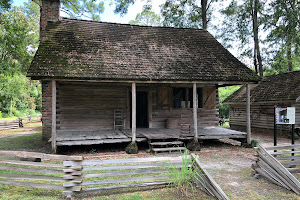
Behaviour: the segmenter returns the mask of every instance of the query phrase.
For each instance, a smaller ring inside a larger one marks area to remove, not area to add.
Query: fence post
[[[82,190],[81,184],[83,180],[82,177],[82,172],[83,166],[81,165],[81,161],[64,161],[63,164],[64,168],[63,170],[65,175],[63,177],[67,182],[63,184],[63,185],[65,189],[63,192],[63,195],[67,197],[67,199],[73,199],[72,196],[75,192],[79,192],[78,193]]]

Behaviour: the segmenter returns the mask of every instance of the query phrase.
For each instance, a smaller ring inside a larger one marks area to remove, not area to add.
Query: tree
[[[279,72],[290,71],[294,70],[299,67],[300,53],[300,5],[298,0],[283,0],[285,1],[277,0],[272,0],[269,4],[268,15],[266,15],[265,28],[270,30],[270,34],[268,36],[268,41],[271,42],[271,47],[274,47],[273,51],[274,57],[271,67],[275,69],[275,71],[279,70]]]
[[[148,5],[144,6],[144,7],[142,12],[137,14],[134,20],[129,21],[129,24],[137,25],[150,26],[161,26],[161,17],[154,12],[152,11],[152,7]]]
[[[1,0],[0,3],[0,12],[3,13],[5,11],[9,10],[11,6],[11,0]]]
[[[263,22],[261,14],[262,14],[264,5],[258,0],[245,0],[239,4],[236,0],[232,0],[228,7],[227,7],[220,12],[226,17],[223,23],[221,38],[226,43],[232,43],[239,42],[239,47],[242,51],[241,56],[253,57],[253,64],[256,72],[262,77],[263,75],[263,67],[261,55],[260,50],[259,29]],[[253,47],[249,46],[250,40],[253,40]]]
[[[211,5],[212,3],[218,1],[216,0],[211,0],[209,1],[205,0],[201,0],[201,4],[199,7],[198,2],[199,1],[187,0],[167,0],[161,7],[161,14],[163,17],[163,25],[166,26],[174,27],[199,28],[207,29],[207,24],[210,22],[211,18]]]

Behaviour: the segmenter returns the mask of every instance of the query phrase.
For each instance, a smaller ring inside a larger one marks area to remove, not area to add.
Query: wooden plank
[[[0,166],[0,170],[18,171],[27,172],[45,173],[46,174],[63,174],[65,173],[61,170],[53,170],[47,169],[31,168],[26,168],[18,167],[4,166]]]
[[[198,132],[197,117],[197,107],[198,109],[197,100],[197,88],[196,83],[193,83],[193,116],[194,132],[194,140],[197,141],[198,141]]]
[[[47,154],[32,152],[20,151],[16,151],[0,150],[0,155],[15,156],[25,158],[39,158],[43,159],[58,160],[71,160],[75,161],[77,160],[79,161],[83,160],[83,156],[69,156],[63,155]]]
[[[164,145],[180,145],[184,143],[181,141],[175,141],[171,142],[155,142],[149,143],[154,146],[157,145],[163,146]]]
[[[54,80],[53,79],[51,83],[52,89],[52,94],[51,92],[52,97],[52,101],[51,118],[51,136],[52,140],[51,142],[52,150],[55,154],[57,149],[56,142],[56,99],[57,101],[56,94],[56,81]]]
[[[90,193],[106,191],[114,190],[119,189],[133,188],[148,187],[160,186],[167,185],[171,183],[170,181],[161,181],[163,182],[159,182],[139,183],[123,185],[111,186],[106,187],[94,188],[83,189],[81,192],[82,193]]]
[[[152,95],[152,90],[151,87],[148,91],[148,128],[152,128],[152,120],[153,122],[152,115],[152,107],[153,109],[152,100],[153,102]]]
[[[290,154],[295,153],[293,154],[300,153],[300,151],[283,151],[281,152],[270,152],[271,155],[279,155]]]
[[[247,144],[250,145],[251,143],[251,119],[250,102],[250,85],[248,84],[246,84],[246,113],[247,123],[246,127],[247,137]]]
[[[214,180],[210,175],[202,166],[200,162],[200,161],[196,155],[192,153],[191,156],[192,159],[195,160],[194,164],[199,168],[209,181],[210,182],[212,187],[216,190],[217,194],[215,195],[220,195],[222,198],[219,199],[226,199],[230,200],[229,199],[227,196],[220,187]]]
[[[113,172],[104,173],[92,174],[86,174],[82,175],[82,178],[91,178],[104,177],[121,176],[131,175],[148,174],[153,174],[158,173],[162,174],[167,172],[167,170],[159,169],[156,169],[152,170],[145,170],[129,171]]]
[[[0,163],[12,164],[16,165],[33,166],[54,168],[63,168],[63,165],[61,164],[44,163],[38,162],[21,161],[8,160],[0,160]]]
[[[300,165],[300,160],[297,160],[293,161],[282,162],[280,163],[284,166],[299,165]]]
[[[266,161],[267,161],[272,165],[273,169],[277,171],[283,178],[289,182],[289,186],[296,194],[300,194],[300,183],[285,167],[278,161],[265,150],[262,146],[258,144],[258,150],[262,152],[261,153],[265,154],[264,155],[263,159]]]
[[[281,162],[283,160],[299,160],[300,158],[300,156],[276,156],[276,159],[280,161]]]
[[[184,147],[170,147],[168,148],[153,148],[151,149],[155,152],[170,151],[183,151],[187,149]]]
[[[40,175],[35,175],[19,174],[12,174],[4,173],[0,173],[0,178],[15,179],[20,179],[33,180],[37,180],[54,181],[59,181],[64,182],[63,178],[61,177],[48,176]]]
[[[6,185],[10,185],[26,187],[39,188],[45,189],[49,189],[64,190],[64,187],[61,185],[50,184],[40,183],[23,182],[13,181],[0,180],[0,184]]]
[[[66,161],[63,162],[63,166],[67,167],[68,166],[76,166],[95,165],[116,164],[136,163],[151,162],[155,162],[174,161],[182,161],[182,156],[179,156],[175,157],[157,157],[139,158],[132,158],[122,159],[104,160],[85,160],[80,162]],[[190,158],[190,156],[186,157],[189,158]]]
[[[132,109],[132,142],[135,142],[136,140],[136,85],[134,81],[132,84],[132,105],[131,103]]]
[[[170,178],[167,176],[148,176],[144,177],[135,177],[131,178],[117,179],[106,180],[94,181],[90,181],[82,182],[81,184],[69,183],[64,183],[63,186],[66,187],[70,187],[79,185],[83,186],[90,185],[95,185],[110,184],[131,182],[148,181],[167,179]]]
[[[166,167],[170,164],[167,163],[156,163],[154,164],[135,165],[123,165],[117,166],[99,167],[87,167],[82,170],[85,171],[93,171],[100,170],[98,171],[113,170],[117,170],[134,169],[144,169],[151,168]],[[182,163],[171,163],[175,166],[181,166]]]
[[[296,145],[282,145],[269,147],[265,147],[265,149],[269,151],[270,150],[275,150],[290,149],[295,149],[300,148],[300,144]]]

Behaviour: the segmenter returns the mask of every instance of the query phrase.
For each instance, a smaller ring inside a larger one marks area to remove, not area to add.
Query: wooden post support
[[[198,141],[197,125],[197,90],[196,83],[193,83],[193,115],[194,131],[194,141]]]
[[[151,128],[152,128],[152,89],[149,89],[148,92],[148,127]]]
[[[131,124],[130,117],[130,93],[129,95],[130,90],[127,86],[126,93],[126,108],[127,106],[126,113],[126,129],[130,129],[130,122]]]
[[[132,84],[132,142],[135,142],[136,140],[136,85],[134,81]]]
[[[250,86],[248,83],[246,86],[246,107],[247,123],[247,144],[250,145],[251,143],[251,125],[250,110]]]
[[[51,129],[52,141],[52,150],[55,154],[57,149],[56,142],[56,81],[54,80],[53,79],[51,83],[52,89],[52,125]]]

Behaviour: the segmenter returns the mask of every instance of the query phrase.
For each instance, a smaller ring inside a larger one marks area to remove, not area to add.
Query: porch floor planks
[[[127,129],[125,130],[97,130],[93,131],[75,130],[57,130],[57,138],[58,146],[82,145],[102,144],[107,143],[114,143],[131,142],[131,129]],[[193,138],[193,130],[190,134],[186,134],[184,137],[180,137],[180,129],[167,129],[145,128],[137,128],[136,132],[137,134],[137,142],[147,141],[147,139],[179,139],[184,140]],[[219,127],[198,127],[198,138],[203,140],[208,139],[234,138],[246,138],[246,133],[223,128]]]

